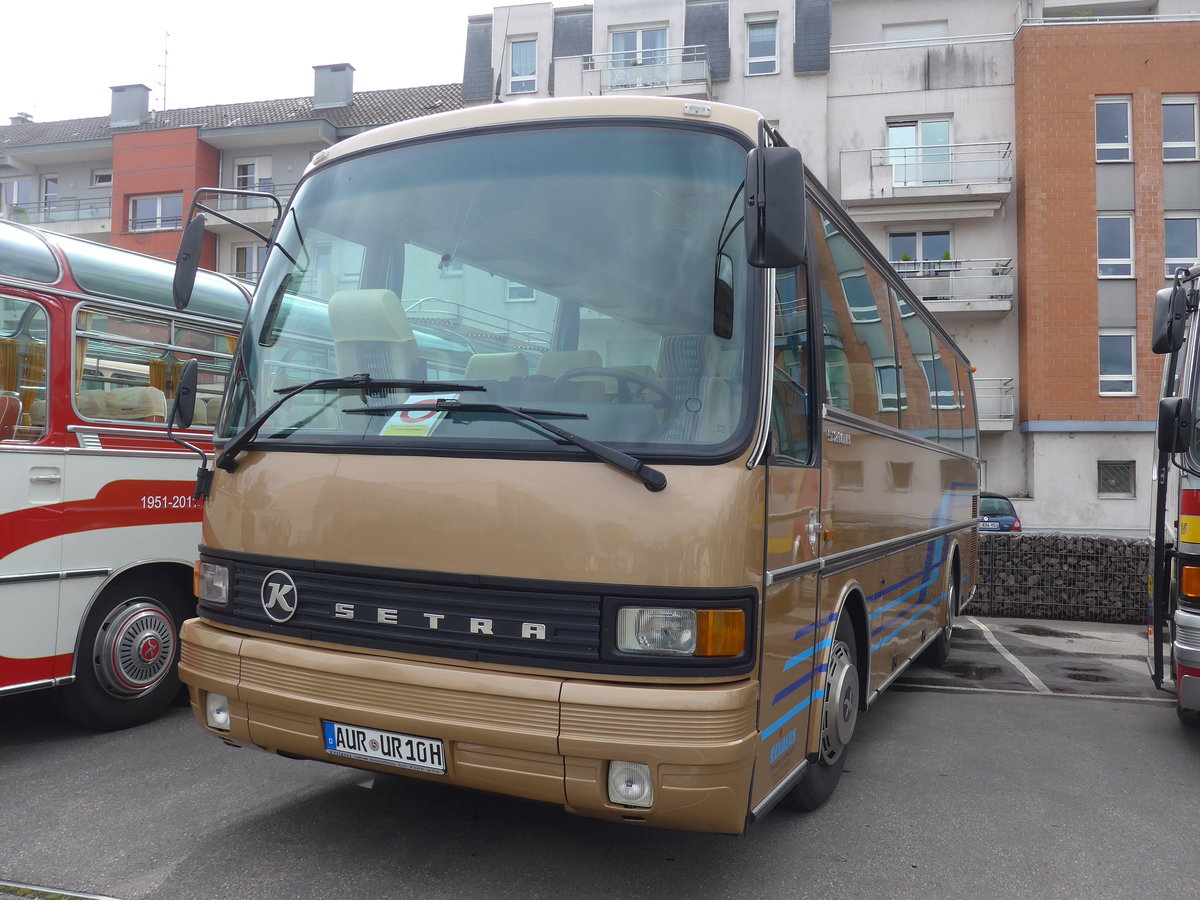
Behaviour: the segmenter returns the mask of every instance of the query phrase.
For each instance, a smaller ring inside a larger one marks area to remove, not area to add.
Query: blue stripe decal
[[[803,700],[798,704],[770,725],[762,732],[761,741],[766,741],[777,731],[784,725],[807,707],[815,700],[822,700],[824,696],[823,690],[815,690],[810,697]]]
[[[787,671],[804,661],[811,658],[815,653],[823,650],[832,645],[832,638],[827,638],[811,648],[787,660],[783,667],[783,671]]]
[[[872,648],[872,652],[884,645],[907,627],[913,621],[938,604],[946,595],[943,593],[916,610],[913,614]]]
[[[772,705],[775,705],[795,690],[812,680],[815,675],[826,672],[828,668],[826,664],[823,664],[778,692],[772,700]]]
[[[823,620],[811,625],[802,628],[797,631],[793,639],[796,640],[808,635],[825,626],[833,623],[836,617],[835,615],[831,615]]]

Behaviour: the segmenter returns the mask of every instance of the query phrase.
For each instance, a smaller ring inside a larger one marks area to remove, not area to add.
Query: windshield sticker
[[[414,394],[409,395],[405,405],[418,405],[431,407],[428,411],[418,410],[404,410],[395,412],[380,431],[382,436],[429,436],[448,411],[432,408],[439,399],[454,400],[458,399],[458,394]]]

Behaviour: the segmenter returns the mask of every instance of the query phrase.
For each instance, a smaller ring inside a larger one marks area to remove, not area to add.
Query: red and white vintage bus
[[[211,426],[249,296],[236,281],[210,272],[200,273],[200,296],[185,313],[177,311],[170,296],[174,265],[156,258],[0,221],[0,694],[53,687],[56,706],[74,722],[98,729],[127,727],[158,715],[177,695],[178,626],[194,609],[192,574],[202,509],[193,496],[196,457],[167,437],[166,415],[182,363],[196,358],[201,374],[193,426],[179,436],[202,448],[211,446]]]

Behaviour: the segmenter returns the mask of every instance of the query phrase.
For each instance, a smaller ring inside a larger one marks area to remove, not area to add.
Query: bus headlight
[[[742,609],[698,609],[675,607],[623,607],[618,611],[616,642],[618,651],[651,655],[711,658],[735,657],[744,653],[746,636],[746,616]]]
[[[205,698],[206,718],[207,724],[214,729],[225,731],[229,731],[231,719],[228,698],[222,694],[214,693],[207,693]]]
[[[225,566],[201,561],[198,567],[196,592],[199,599],[209,604],[224,606],[228,605],[229,571]]]

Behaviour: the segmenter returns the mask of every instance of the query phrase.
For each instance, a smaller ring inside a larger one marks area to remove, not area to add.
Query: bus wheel
[[[959,565],[956,557],[951,568],[949,582],[946,593],[946,616],[944,626],[939,633],[937,638],[926,648],[922,655],[922,661],[930,665],[939,667],[944,665],[948,660],[955,616],[959,605]]]
[[[191,606],[190,592],[173,579],[140,576],[115,583],[100,596],[87,618],[80,641],[73,682],[53,692],[55,706],[63,716],[78,725],[95,730],[114,730],[141,724],[161,714],[177,696],[180,686],[177,671],[179,652],[179,626]]]
[[[857,644],[854,626],[848,614],[843,611],[836,629],[824,691],[819,758],[815,764],[810,764],[803,778],[787,795],[784,802],[795,809],[811,811],[823,804],[833,792],[843,771],[848,746],[856,726],[862,693],[857,662]]]

